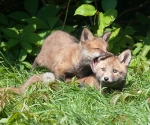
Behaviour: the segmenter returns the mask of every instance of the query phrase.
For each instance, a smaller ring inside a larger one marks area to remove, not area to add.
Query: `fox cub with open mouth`
[[[81,35],[80,41],[78,40],[74,37],[65,32],[59,30],[54,32],[49,36],[46,38],[40,52],[35,59],[35,60],[33,64],[33,68],[38,65],[46,68],[55,75],[56,79],[63,80],[67,77],[76,76],[79,78],[81,78],[88,75],[91,71],[90,64],[91,61],[98,57],[104,57],[110,54],[107,50],[107,41],[109,38],[111,33],[109,32],[105,33],[103,36],[99,37],[94,37],[92,33],[86,28],[84,28]]]

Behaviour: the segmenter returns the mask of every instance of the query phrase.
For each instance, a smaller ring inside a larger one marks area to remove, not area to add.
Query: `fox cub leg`
[[[55,67],[55,70],[54,74],[56,79],[63,81],[65,81],[66,78],[65,71],[62,67],[63,66],[59,65]]]

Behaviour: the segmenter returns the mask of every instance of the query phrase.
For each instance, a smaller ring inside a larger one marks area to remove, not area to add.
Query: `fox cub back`
[[[55,75],[56,79],[63,79],[63,80],[68,76],[73,76],[75,75],[80,78],[81,77],[85,76],[90,72],[91,72],[90,66],[90,62],[95,58],[99,57],[99,56],[103,57],[107,56],[107,40],[109,39],[110,33],[111,32],[106,33],[101,37],[94,37],[92,33],[86,28],[84,28],[81,35],[80,41],[79,41],[74,37],[65,32],[61,31],[56,31],[46,38],[40,52],[35,59],[33,66],[34,67],[37,65],[45,67],[51,71]]]

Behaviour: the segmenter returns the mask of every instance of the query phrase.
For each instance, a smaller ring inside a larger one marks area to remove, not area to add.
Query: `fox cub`
[[[94,37],[92,33],[86,28],[84,28],[81,35],[80,41],[79,41],[74,37],[65,32],[61,31],[56,31],[46,38],[40,52],[35,59],[34,63],[33,64],[33,68],[38,65],[46,68],[51,71],[55,75],[56,79],[66,80],[65,79],[66,77],[75,76],[79,78],[86,76],[91,72],[90,63],[92,60],[98,57],[104,57],[111,54],[107,52],[107,41],[109,38],[111,33],[109,32],[100,37]]]
[[[109,89],[109,88],[117,90],[122,90],[126,81],[127,70],[129,63],[131,59],[131,54],[130,50],[127,50],[123,52],[118,56],[112,56],[104,58],[100,57],[99,56],[98,60],[93,60],[91,64],[91,67],[93,71],[93,74],[91,74],[88,76],[78,79],[77,78],[77,82],[81,83],[80,86],[84,85],[84,84],[89,86],[99,88],[97,89],[102,89],[102,93],[103,93],[103,89],[101,88],[105,87]],[[35,75],[29,78],[21,87],[17,88],[11,88],[13,87],[6,88],[19,94],[23,94],[27,87],[33,83],[36,82],[40,82],[40,81],[44,83],[54,81],[55,79],[55,77],[53,73],[48,72],[46,73]],[[66,81],[70,81],[72,80],[67,78]],[[4,89],[0,89],[0,91],[4,91]]]

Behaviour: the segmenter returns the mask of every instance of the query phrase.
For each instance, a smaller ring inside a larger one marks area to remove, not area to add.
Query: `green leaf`
[[[58,22],[59,18],[57,17],[52,17],[48,18],[47,22],[48,20],[48,24],[51,30],[52,30],[57,22]]]
[[[141,64],[141,59],[139,55],[137,55],[137,61],[136,59],[137,63],[137,64]]]
[[[117,37],[118,33],[119,35],[120,28],[115,29],[113,32],[112,32],[110,37],[109,40],[110,41]]]
[[[104,30],[104,28],[108,27],[116,18],[117,14],[117,11],[114,9],[111,9],[107,10],[104,14],[101,12],[99,13],[98,18],[98,26],[97,35],[100,36],[103,34]]]
[[[37,14],[37,17],[45,21],[47,21],[47,18],[51,17],[56,16],[56,14],[60,11],[60,7],[56,5],[52,4],[47,4],[49,5],[46,5],[39,10]]]
[[[17,12],[14,12],[8,15],[8,17],[10,17],[15,20],[18,21],[24,21],[26,19],[30,18],[30,17],[27,13],[19,11],[15,11]]]
[[[143,45],[143,43],[136,43],[135,46],[141,48]]]
[[[150,50],[150,45],[148,46],[149,45],[144,45],[144,46],[140,54],[141,56],[145,57],[148,53]]]
[[[23,60],[22,64],[24,64],[26,68],[27,67],[29,69],[33,68],[32,67],[32,65],[28,62],[24,62]]]
[[[139,54],[139,57],[142,62],[146,62],[147,60],[148,59],[144,56],[140,56]]]
[[[0,47],[4,47],[8,45],[7,44],[6,42],[0,42]]]
[[[19,37],[19,36],[15,30],[9,29],[5,29],[1,30],[3,31],[5,35],[9,36],[11,38],[18,39]]]
[[[100,36],[103,34],[103,31],[105,27],[104,19],[105,21],[103,13],[101,11],[98,16],[98,26],[97,35]]]
[[[115,45],[115,47],[110,50],[115,54],[118,54],[121,50],[121,46],[122,45],[119,44]]]
[[[28,26],[24,27],[22,34],[22,37],[26,37],[28,35],[32,33],[36,30],[36,25],[26,25]]]
[[[24,3],[25,8],[31,16],[35,16],[37,12],[38,8],[38,0],[25,0]]]
[[[22,40],[21,45],[24,49],[25,50],[27,51],[25,52],[31,53],[32,52],[32,48],[31,44],[25,41],[23,41]]]
[[[133,45],[136,47],[132,52],[133,56],[134,55],[138,54],[141,50],[143,46],[143,43],[137,43]]]
[[[2,13],[0,13],[0,23],[8,26],[9,25],[7,17]]]
[[[52,31],[48,30],[41,30],[40,33],[39,31],[37,35],[42,38],[40,39],[42,40],[37,40],[39,41],[35,43],[37,47],[38,46],[39,47],[40,46],[41,47],[43,45],[44,39],[52,33]],[[54,28],[54,30],[55,30],[55,29]]]
[[[93,5],[87,4],[83,4],[77,8],[74,15],[78,15],[87,16],[93,16],[97,11]]]
[[[120,42],[125,43],[120,45],[123,47],[125,46],[123,45],[130,44],[128,45],[133,45],[134,43],[134,41],[132,37],[128,35],[126,35],[122,37],[122,41]]]
[[[1,118],[0,121],[0,123],[7,123],[8,122],[8,118]]]
[[[149,58],[146,62],[149,66],[150,64],[150,60]]]
[[[42,20],[36,17],[31,18],[26,20],[29,24],[33,24],[37,26],[38,29],[49,29],[47,24]]]
[[[131,68],[132,67],[136,67],[137,66],[137,62],[136,59],[132,59],[130,63]]]
[[[25,50],[21,49],[20,51],[19,58],[20,63],[21,62],[25,60],[27,56],[27,52]]]
[[[25,41],[29,43],[36,44],[37,44],[38,41],[42,40],[42,36],[41,38],[40,35],[32,33],[33,34],[30,34],[23,39]]]
[[[142,48],[140,47],[138,47],[136,48],[132,51],[133,56],[134,55],[135,55],[139,53]]]
[[[117,5],[117,0],[102,0],[102,7],[104,11],[108,10],[109,9],[114,9]]]
[[[24,70],[24,68],[25,68],[23,64],[19,64],[20,70]]]
[[[150,69],[150,65],[144,62],[143,64],[142,62],[142,67],[144,71],[145,72],[146,72]]]
[[[83,0],[84,3],[91,3],[95,0]]]
[[[46,38],[46,37],[52,33],[52,31],[48,30],[42,30],[37,33],[42,39],[42,40]]]
[[[133,29],[131,28],[133,27],[127,26],[126,26],[123,32],[123,34],[127,35],[125,34],[129,35],[133,35],[136,31]]]
[[[20,32],[22,32],[23,28],[28,24],[22,24],[24,23],[20,24],[22,23],[18,23],[13,25],[13,29],[15,29]]]
[[[108,10],[104,13],[105,21],[104,20],[105,24],[105,27],[109,26],[116,18],[117,16],[117,11],[114,9],[110,9]]]
[[[19,43],[19,40],[13,39],[9,39],[8,43],[7,44],[8,48],[14,47],[15,45]]]
[[[115,28],[117,29],[114,29],[110,32],[112,32],[110,37],[109,40],[108,45],[109,43],[109,50],[112,50],[114,45],[118,42],[120,41],[121,37],[122,36],[118,35],[120,30],[120,28]],[[120,48],[120,47],[119,46],[119,48]]]
[[[39,47],[33,47],[33,49],[31,53],[29,54],[35,56],[40,52],[41,48]]]

